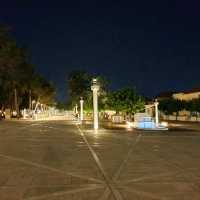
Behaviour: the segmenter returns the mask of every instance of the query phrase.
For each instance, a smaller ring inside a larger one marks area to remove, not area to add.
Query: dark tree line
[[[45,104],[49,104],[53,103],[54,99],[55,91],[53,85],[46,80],[40,75],[36,72],[33,65],[31,64],[27,50],[17,45],[16,41],[14,39],[11,35],[8,29],[4,26],[0,26],[0,109],[11,108],[9,109],[15,110],[19,113],[20,108],[31,108],[31,102],[33,99],[40,102]]]
[[[197,117],[200,112],[200,98],[198,99],[194,99],[189,101],[185,101],[171,98],[169,99],[161,100],[159,103],[159,109],[163,112],[168,115],[175,113],[176,113],[176,116],[178,116],[179,112],[183,110],[189,111],[189,112]]]
[[[144,99],[136,92],[135,88],[130,88],[130,87],[119,89],[121,90],[114,91],[110,91],[109,88],[109,82],[105,77],[101,76],[96,76],[98,82],[100,86],[100,88],[98,100],[99,110],[114,110],[117,112],[123,112],[129,114],[133,114],[144,110]],[[70,105],[74,108],[75,104],[79,104],[80,97],[83,97],[84,101],[84,109],[88,111],[92,111],[92,103],[93,99],[92,98],[91,83],[92,79],[94,76],[84,71],[72,71],[74,72],[70,73],[67,80],[70,99]]]

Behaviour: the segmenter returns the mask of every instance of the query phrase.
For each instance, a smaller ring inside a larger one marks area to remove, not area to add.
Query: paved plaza
[[[200,200],[200,132],[197,128],[192,130],[192,125],[185,129],[178,126],[168,131],[161,132],[145,131],[138,131],[129,129],[110,127],[103,124],[98,132],[93,132],[91,125],[80,125],[75,122],[63,120],[61,121],[0,121],[0,200],[112,200]]]

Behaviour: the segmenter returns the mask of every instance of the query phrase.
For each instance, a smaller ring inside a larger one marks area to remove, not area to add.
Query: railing
[[[54,111],[46,111],[39,113],[37,113],[33,114],[33,117],[31,117],[35,120],[53,120],[51,119],[56,120],[74,120],[75,118],[73,111],[62,111],[56,110]]]

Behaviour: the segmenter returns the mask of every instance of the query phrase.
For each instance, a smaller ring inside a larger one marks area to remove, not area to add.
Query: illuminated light
[[[161,126],[168,127],[168,122],[161,122]]]
[[[182,127],[184,125],[182,124],[169,123],[172,125],[170,126],[177,127]]]
[[[132,128],[134,125],[134,123],[129,121],[126,121],[127,127],[128,128]]]

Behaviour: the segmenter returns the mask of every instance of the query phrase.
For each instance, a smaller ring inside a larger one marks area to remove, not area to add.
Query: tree
[[[200,114],[200,98],[196,99],[193,99],[189,101],[186,102],[186,110],[190,111],[190,112],[192,116],[192,112],[193,114],[194,112],[197,119],[199,112]]]
[[[53,84],[50,83],[40,75],[39,74],[35,74],[31,83],[31,85],[30,87],[32,92],[31,93],[34,100],[38,101],[43,104],[50,105],[54,104],[55,100],[55,87],[54,89]]]
[[[159,104],[159,109],[165,113],[165,114],[169,115],[175,113],[176,113],[176,119],[177,119],[179,111],[183,110],[185,107],[185,101],[178,100],[178,99],[171,98],[169,99],[165,99],[160,101]]]
[[[11,36],[9,31],[6,27],[0,26],[0,93],[0,106],[4,108],[7,107],[15,110],[19,113],[19,107],[26,107],[31,105],[31,97],[37,98],[46,103],[51,103],[55,94],[55,91],[52,85],[42,77],[40,75],[36,74],[33,65],[29,62],[27,51],[23,48],[19,47],[16,42]]]
[[[110,93],[107,98],[107,107],[116,111],[117,112],[122,112],[130,114],[132,114],[143,111],[145,103],[143,98],[139,95],[138,94],[134,88],[123,88],[123,89],[116,91]]]
[[[5,27],[0,27],[0,81],[1,85],[0,85],[2,92],[3,90],[3,95],[5,95],[5,97],[1,103],[1,104],[5,106],[10,105],[10,106],[15,108],[15,109],[19,114],[19,104],[18,93],[21,88],[22,90],[24,85],[23,83],[23,79],[27,71],[26,58],[24,49],[18,47],[15,41],[10,35],[8,31]]]
[[[69,75],[67,81],[68,81],[69,95],[71,99],[72,103],[79,101],[79,98],[82,97],[84,98],[87,97],[88,93],[90,90],[90,84],[92,79],[91,75],[86,72],[81,70],[76,70],[78,71],[72,71]]]
[[[81,70],[75,70],[77,71],[72,71],[69,75],[67,79],[68,83],[69,94],[70,98],[71,106],[74,107],[76,103],[77,104],[79,103],[80,97],[83,97],[84,101],[84,109],[87,111],[91,111],[92,109],[93,103],[91,87],[92,81],[93,76],[85,71]],[[99,110],[100,110],[104,109],[105,101],[106,93],[107,95],[108,85],[109,83],[106,78],[100,75],[96,77],[100,86],[98,102],[99,104]]]

